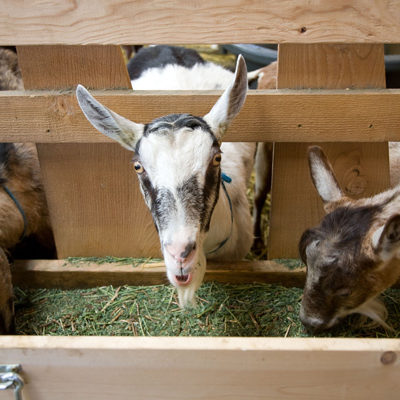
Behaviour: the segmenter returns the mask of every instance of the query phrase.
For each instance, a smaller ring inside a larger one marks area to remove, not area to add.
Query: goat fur
[[[9,195],[0,186],[0,333],[6,334],[13,333],[14,325],[13,292],[12,288],[10,267],[7,254],[18,254],[32,247],[34,251],[38,250],[38,246],[45,251],[46,255],[54,255],[54,241],[51,230],[45,197],[41,181],[40,169],[35,145],[30,143],[19,143],[9,144],[1,143],[0,147],[2,155],[0,162],[0,182],[8,187],[19,202],[25,213],[27,221],[26,239],[21,244],[21,237],[24,230],[24,223],[22,215]],[[24,89],[17,62],[17,55],[10,50],[0,48],[0,90]]]

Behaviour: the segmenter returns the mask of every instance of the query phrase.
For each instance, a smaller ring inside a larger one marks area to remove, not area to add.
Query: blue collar
[[[10,189],[3,183],[0,185],[2,186],[4,190],[13,201],[21,215],[23,219],[24,225],[23,231],[19,239],[20,240],[24,239],[26,236],[28,224],[28,221],[25,213],[21,205]]]
[[[231,183],[232,179],[224,173],[221,173],[221,184],[228,201],[230,210],[231,218],[231,225],[230,234],[223,241],[218,244],[216,248],[206,254],[208,255],[214,253],[221,249],[224,246],[231,236],[233,227],[233,209],[231,200],[225,185],[225,181],[227,183]]]

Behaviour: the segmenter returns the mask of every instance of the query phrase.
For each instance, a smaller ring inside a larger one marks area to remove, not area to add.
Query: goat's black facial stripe
[[[207,170],[205,180],[205,184],[203,192],[204,202],[202,210],[201,221],[201,227],[202,231],[208,232],[210,225],[211,217],[214,209],[219,197],[220,172],[220,168],[217,168],[210,164]]]
[[[180,186],[177,190],[177,194],[179,199],[184,206],[187,217],[187,222],[195,222],[199,220],[201,211],[203,206],[203,191],[200,187],[198,182],[196,176],[192,176]]]
[[[151,211],[160,231],[164,230],[168,225],[170,221],[172,216],[177,212],[177,208],[175,199],[172,193],[169,189],[164,188],[156,189],[155,201],[152,204]]]

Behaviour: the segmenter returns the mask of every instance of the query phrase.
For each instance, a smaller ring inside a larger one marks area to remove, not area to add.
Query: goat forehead
[[[201,177],[205,175],[208,164],[213,153],[213,147],[214,141],[210,133],[200,128],[193,130],[184,127],[180,129],[154,133],[142,138],[140,146],[140,158],[154,186],[162,186],[171,188],[175,188],[195,175],[201,180]]]

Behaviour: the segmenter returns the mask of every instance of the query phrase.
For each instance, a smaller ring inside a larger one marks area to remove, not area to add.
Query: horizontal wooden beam
[[[244,107],[224,138],[227,141],[319,142],[367,142],[400,141],[400,89],[384,89],[380,90],[281,90],[250,91]],[[79,108],[74,95],[70,92],[38,91],[27,92],[6,91],[0,93],[0,141],[7,142],[70,143],[100,143],[111,141],[96,131],[88,122]],[[148,122],[157,117],[171,113],[187,112],[196,115],[205,115],[220,95],[215,92],[133,92],[129,90],[118,91],[93,91],[97,99],[118,113],[137,122]]]
[[[15,0],[0,0],[0,45],[61,44],[107,44],[236,43],[311,43],[328,42],[357,43],[398,42],[400,35],[400,3],[392,0],[377,0],[366,2],[321,0],[316,3],[305,0],[290,1],[272,0],[236,1],[224,0],[220,1],[206,0],[190,2],[181,0],[156,0],[150,1],[114,0],[82,1],[66,0],[54,2],[28,1],[15,3]]]
[[[167,283],[164,263],[145,263],[138,265],[126,265],[115,263],[99,263],[89,262],[71,263],[66,260],[21,260],[15,262],[12,268],[13,284],[17,286],[36,288],[61,288],[65,289],[97,287],[107,285],[119,286],[124,285],[153,285]],[[207,267],[205,281],[215,281],[227,283],[251,283],[255,282],[272,283],[290,287],[304,287],[305,269],[290,270],[283,265],[272,261],[259,261],[253,262],[247,261],[232,264],[210,263]]]
[[[12,267],[13,284],[20,287],[39,288],[60,288],[64,289],[87,288],[111,285],[115,286],[128,285],[154,285],[167,283],[164,262],[145,263],[135,265],[114,263],[78,262],[71,262],[67,260],[16,260]],[[232,263],[208,263],[205,277],[205,281],[215,281],[224,283],[241,284],[258,282],[262,283],[277,284],[288,287],[303,287],[305,280],[305,268],[288,269],[285,265],[272,261],[243,261]],[[400,280],[395,286],[400,287]]]
[[[148,400],[180,400],[194,397],[199,400],[245,399],[252,400],[266,399],[289,400],[329,399],[355,400],[384,398],[390,400],[398,399],[400,365],[398,358],[400,343],[398,339],[287,338],[147,337],[94,337],[2,336],[0,340],[0,348],[3,364],[19,362],[22,366],[22,375],[26,383],[23,390],[23,397],[32,400],[68,400],[72,398],[106,400],[113,398],[133,398]],[[2,393],[1,399],[11,399],[10,393]]]

